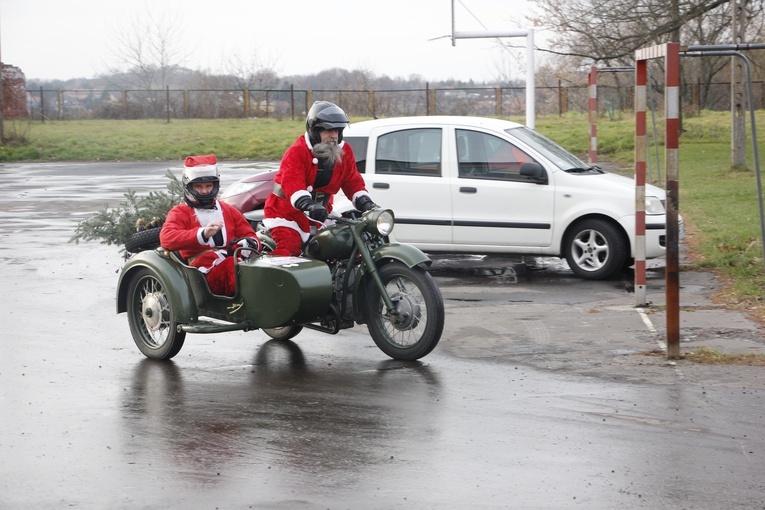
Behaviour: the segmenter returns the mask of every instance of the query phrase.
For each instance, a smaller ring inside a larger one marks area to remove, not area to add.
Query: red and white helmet
[[[191,207],[205,208],[209,208],[214,205],[220,186],[219,172],[217,166],[217,157],[213,154],[199,156],[190,156],[185,159],[182,180],[184,191],[185,200]],[[201,182],[212,182],[214,186],[212,192],[204,195],[199,193],[193,189],[193,183],[198,183]]]

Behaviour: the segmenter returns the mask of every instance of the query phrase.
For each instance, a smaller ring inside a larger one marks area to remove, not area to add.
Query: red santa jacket
[[[283,197],[272,194],[267,198],[264,210],[264,225],[269,228],[286,227],[297,230],[305,242],[310,231],[311,222],[303,212],[294,207],[296,200],[303,196],[310,196],[313,191],[334,196],[340,189],[354,203],[359,196],[368,195],[364,181],[356,166],[355,157],[351,146],[343,141],[340,145],[343,150],[342,162],[335,164],[330,182],[324,186],[314,189],[313,185],[318,171],[318,159],[314,156],[308,136],[305,134],[300,137],[288,148],[283,157],[275,180],[281,187]],[[332,211],[331,200],[327,206],[328,212]]]
[[[160,245],[171,251],[179,251],[182,257],[190,260],[190,264],[205,272],[225,258],[228,247],[235,238],[252,237],[256,235],[249,223],[237,209],[226,203],[216,201],[217,209],[200,209],[194,208],[185,203],[178,204],[170,210],[160,232]],[[205,241],[203,237],[203,227],[215,219],[224,221],[224,227],[221,231],[223,241],[217,244],[213,237]]]

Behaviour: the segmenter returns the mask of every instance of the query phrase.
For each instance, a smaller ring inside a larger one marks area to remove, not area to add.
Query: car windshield
[[[549,139],[526,127],[518,127],[506,130],[509,134],[525,143],[540,153],[558,167],[563,170],[578,169],[584,169],[590,166]]]

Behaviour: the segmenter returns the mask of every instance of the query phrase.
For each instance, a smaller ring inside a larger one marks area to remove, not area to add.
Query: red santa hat
[[[196,179],[206,181],[219,179],[219,172],[217,166],[217,157],[213,154],[207,154],[209,155],[191,156],[187,157],[184,162],[184,168],[183,173],[184,181],[184,185]]]
[[[184,162],[184,166],[188,168],[193,167],[205,165],[217,165],[217,157],[213,154],[207,154],[209,155],[191,156],[187,157]]]

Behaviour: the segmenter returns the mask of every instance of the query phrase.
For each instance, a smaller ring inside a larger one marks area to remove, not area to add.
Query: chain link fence
[[[457,115],[503,117],[525,115],[525,87],[486,87],[481,88],[432,88],[396,90],[298,90],[293,88],[280,90],[231,90],[209,89],[123,90],[111,89],[57,90],[27,90],[27,112],[31,120],[127,119],[212,119],[235,118],[303,118],[313,101],[326,100],[337,104],[354,118],[437,115]],[[538,114],[563,114],[569,112],[587,112],[588,86],[536,87],[536,110]],[[730,110],[730,83],[697,83],[683,85],[680,90],[684,109]],[[609,115],[624,111],[632,111],[634,98],[632,86],[598,85],[599,110]],[[649,92],[649,106],[656,111],[663,111],[663,88],[655,85]],[[753,102],[756,109],[762,109],[765,102],[765,82],[755,82]]]

